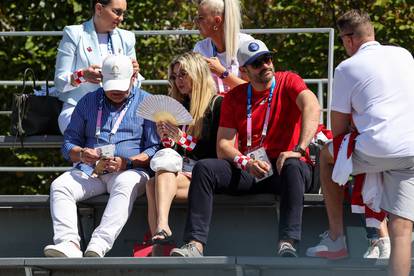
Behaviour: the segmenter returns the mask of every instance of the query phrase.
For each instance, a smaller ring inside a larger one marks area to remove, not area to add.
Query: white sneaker
[[[378,245],[380,253],[379,256],[380,259],[389,259],[391,251],[391,248],[390,241],[389,237],[382,237],[384,238],[380,238],[379,241]]]
[[[86,252],[85,250],[84,257],[94,257],[99,258],[103,256],[101,256],[96,252],[91,250],[87,250]]]
[[[368,242],[368,247],[366,252],[364,253],[363,258],[374,259],[378,259],[380,254],[380,250],[378,245],[379,243],[379,239],[369,239]]]
[[[44,255],[47,257],[59,257],[78,258],[82,258],[82,252],[73,242],[69,241],[67,241],[54,245],[49,245],[44,248]]]
[[[384,237],[382,238],[373,240],[369,240],[369,246],[363,257],[366,258],[387,259],[390,257],[391,248],[390,247],[390,241],[389,237]]]
[[[89,244],[86,250],[85,249],[84,257],[95,257],[99,258],[104,256],[104,253],[97,247],[92,244]]]

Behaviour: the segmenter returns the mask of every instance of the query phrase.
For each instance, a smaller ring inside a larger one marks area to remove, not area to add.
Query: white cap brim
[[[131,79],[126,79],[128,80],[108,80],[103,82],[103,87],[104,91],[114,91],[112,90],[127,92],[129,88]]]

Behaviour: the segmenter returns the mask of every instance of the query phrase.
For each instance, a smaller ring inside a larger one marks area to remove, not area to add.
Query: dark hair
[[[95,13],[95,8],[96,4],[100,3],[100,4],[104,5],[108,5],[110,4],[112,0],[91,0],[91,11],[93,16]]]
[[[340,31],[352,32],[359,36],[374,35],[374,29],[370,17],[368,13],[360,10],[353,9],[347,12],[338,18],[337,22],[337,26]]]

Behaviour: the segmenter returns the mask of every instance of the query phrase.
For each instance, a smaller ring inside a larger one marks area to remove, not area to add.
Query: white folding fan
[[[152,95],[145,98],[142,102],[137,109],[137,115],[149,120],[156,122],[163,121],[167,121],[175,125],[187,125],[192,123],[193,118],[183,105],[176,100],[168,96],[162,95]]]

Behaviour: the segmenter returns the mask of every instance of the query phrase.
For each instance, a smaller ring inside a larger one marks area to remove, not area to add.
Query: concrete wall
[[[275,256],[277,240],[277,208],[273,206],[265,206],[215,205],[206,255],[213,256]],[[46,206],[44,207],[34,207],[0,208],[0,218],[3,223],[0,229],[0,257],[43,257],[43,246],[52,243],[53,233],[49,210]],[[131,256],[134,244],[141,241],[147,229],[146,214],[146,206],[140,204],[135,207],[129,220],[108,256]],[[300,251],[303,256],[307,247],[316,244],[319,239],[318,235],[327,229],[327,220],[324,207],[305,207],[303,217],[303,239],[300,245]],[[362,255],[366,248],[364,229],[360,225],[360,220],[358,216],[347,213],[345,217],[350,250],[353,257],[358,257]],[[87,242],[94,228],[98,224],[105,206],[98,206],[94,208],[80,208],[81,218]],[[171,227],[178,245],[181,245],[186,215],[185,205],[179,204],[174,207],[170,216]]]

